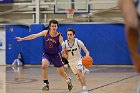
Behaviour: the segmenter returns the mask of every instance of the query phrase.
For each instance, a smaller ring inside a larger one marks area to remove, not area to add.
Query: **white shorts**
[[[89,70],[85,68],[82,64],[82,59],[79,60],[75,61],[77,60],[73,61],[69,61],[69,65],[74,74],[77,74],[77,70],[79,69],[83,72],[81,73],[86,73],[87,70]]]

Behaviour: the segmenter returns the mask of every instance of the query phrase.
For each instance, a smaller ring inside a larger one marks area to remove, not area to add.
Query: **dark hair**
[[[74,34],[72,35],[75,35],[75,30],[73,28],[69,28],[68,27],[67,32],[70,31]]]
[[[20,52],[19,51],[18,56],[20,53],[21,58],[22,57],[22,53]]]
[[[19,52],[18,55],[20,54],[21,58],[17,58],[24,64],[24,60],[21,52]]]
[[[58,21],[53,19],[49,21],[49,26],[51,26],[51,23],[56,24],[57,24],[57,27],[59,25]]]

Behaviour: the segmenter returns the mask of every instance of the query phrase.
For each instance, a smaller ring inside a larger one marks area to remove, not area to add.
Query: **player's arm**
[[[69,63],[67,59],[68,57],[66,48],[65,43],[66,42],[62,42],[61,46],[62,44],[62,53],[61,51],[62,55],[62,58],[63,64],[68,64]]]
[[[78,40],[78,43],[81,49],[85,52],[86,56],[89,56],[89,52],[82,41]]]
[[[65,43],[61,34],[59,37],[59,43],[60,43],[62,47],[62,51],[61,54],[62,52],[62,57],[67,58],[67,52],[65,48]]]
[[[67,60],[67,51],[65,47],[65,42],[62,42],[61,46],[62,44],[62,51],[61,54],[62,52],[62,57],[66,58]]]
[[[16,37],[17,41],[30,40],[34,39],[41,36],[45,36],[48,31],[49,30],[45,30],[41,32],[38,32],[40,33],[30,35],[22,38],[20,37]]]
[[[61,34],[59,37],[59,42],[61,45],[62,47],[63,39],[62,35]]]
[[[89,56],[89,52],[85,46],[81,48],[83,49],[83,50],[86,54],[86,56]]]

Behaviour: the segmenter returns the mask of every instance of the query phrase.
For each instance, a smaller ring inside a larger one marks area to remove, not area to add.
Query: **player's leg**
[[[80,60],[77,65],[77,75],[79,78],[80,84],[81,82],[82,88],[83,88],[82,93],[88,93],[87,86],[86,88],[86,83],[84,75],[83,76],[84,66],[82,64],[81,60]]]
[[[17,64],[18,66],[22,66],[23,64],[18,58],[17,60]]]
[[[63,67],[62,61],[60,55],[58,54],[59,55],[54,55],[52,58],[53,63],[56,68],[57,66],[57,72],[66,80],[68,85],[68,89],[71,90],[73,87],[71,82],[71,78],[69,78]]]
[[[17,66],[17,60],[16,58],[12,64],[12,66]]]
[[[68,76],[63,67],[57,67],[57,71],[66,81],[68,85],[68,89],[70,90],[74,87],[73,86],[71,82],[71,78],[69,77]]]
[[[139,67],[140,63],[140,58],[138,54],[138,49],[139,35],[139,31],[138,33],[139,27],[139,21],[137,15],[136,8],[134,4],[134,0],[120,0],[119,2],[119,6],[122,13],[124,17],[125,23],[126,35],[129,49],[131,53],[131,56],[138,71],[140,72],[140,65]],[[131,14],[130,12],[131,9]]]
[[[47,69],[50,64],[48,60],[44,58],[42,60],[42,76],[44,84],[43,88],[41,89],[44,91],[48,91],[49,90],[49,86],[48,75],[48,71],[47,73],[48,70]]]
[[[81,59],[79,64],[78,61],[73,62],[69,62],[69,65],[72,71],[75,75],[76,77],[80,82],[82,86],[82,92],[84,93],[88,93],[88,91],[86,87],[86,83],[83,73],[83,66],[81,62]],[[77,63],[77,64],[76,65],[76,63]]]

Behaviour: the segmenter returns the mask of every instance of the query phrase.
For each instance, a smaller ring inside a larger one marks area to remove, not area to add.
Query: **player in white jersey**
[[[85,46],[82,41],[76,38],[73,37],[75,37],[75,33],[74,29],[70,28],[67,30],[67,40],[64,40],[66,41],[62,43],[63,52],[62,53],[63,57],[67,58],[67,59],[69,63],[69,65],[73,72],[76,76],[80,82],[83,88],[82,91],[82,93],[88,93],[87,87],[86,86],[86,82],[84,76],[84,74],[83,74],[86,68],[82,65],[82,59],[81,50],[82,48],[85,53],[87,57],[88,55],[89,57],[89,52]]]

